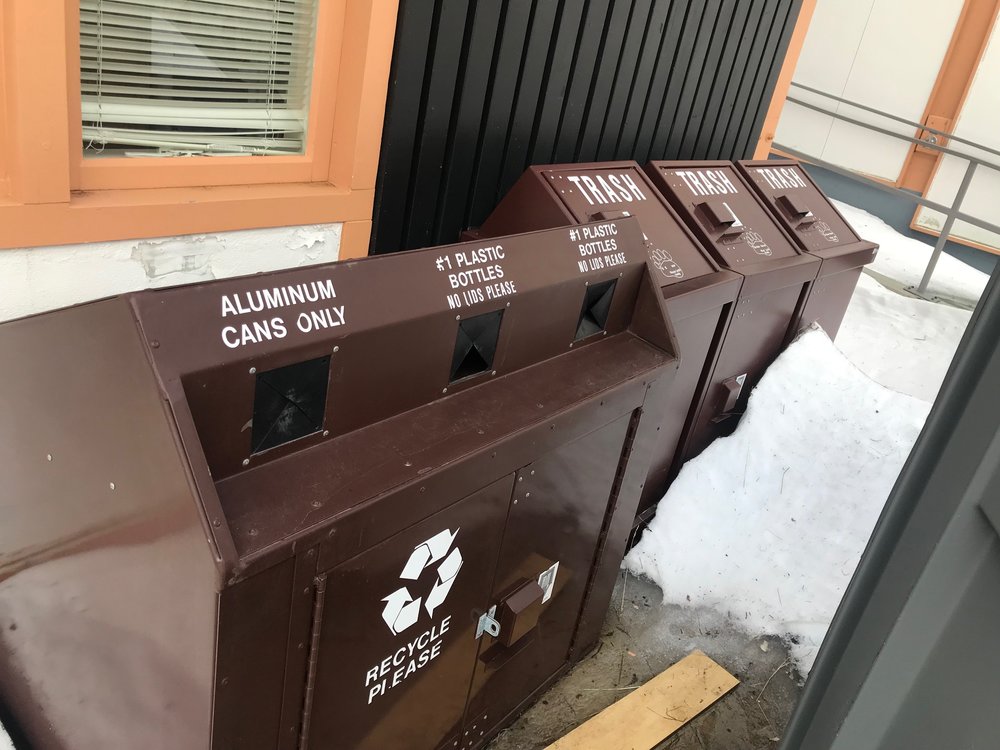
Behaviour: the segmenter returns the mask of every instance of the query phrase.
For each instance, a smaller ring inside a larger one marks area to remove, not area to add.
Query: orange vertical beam
[[[774,140],[781,112],[785,103],[795,70],[816,5],[816,0],[803,0],[796,22],[766,115],[760,137],[754,152],[753,159],[763,159],[768,157]]]
[[[7,111],[5,77],[3,73],[6,65],[5,51],[6,43],[4,29],[6,25],[5,18],[5,0],[0,0],[0,200],[8,197],[10,192],[10,183],[8,171],[9,163],[7,128]]]
[[[2,5],[3,65],[6,80],[5,105],[8,131],[4,133],[11,197],[22,204],[68,202],[70,190],[68,171],[69,155],[66,69],[67,55],[64,12],[60,0],[4,0]]]
[[[343,223],[338,258],[340,260],[354,259],[367,256],[370,242],[372,223],[371,219],[362,221],[351,221]]]
[[[952,36],[950,43],[921,120],[922,124],[949,132],[954,127],[988,43],[1000,9],[1000,0],[966,0]],[[902,169],[898,183],[900,187],[924,194],[928,188],[940,157],[939,153],[913,144]]]
[[[398,7],[397,0],[350,0],[347,9],[341,68],[342,83],[339,89],[329,179],[334,185],[356,189],[374,189],[377,170]]]

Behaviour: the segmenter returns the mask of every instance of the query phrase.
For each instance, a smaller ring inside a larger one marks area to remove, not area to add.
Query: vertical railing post
[[[925,295],[932,275],[950,234],[958,212],[970,185],[978,164],[974,161],[970,161],[960,186],[949,211],[917,290],[918,295]]]

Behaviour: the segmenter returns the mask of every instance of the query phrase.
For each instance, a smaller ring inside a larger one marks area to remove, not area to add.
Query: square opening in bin
[[[328,387],[330,357],[326,356],[262,372],[256,374],[251,437],[253,453],[263,451],[320,431],[323,427]]]
[[[589,285],[586,289],[585,296],[578,323],[575,340],[579,340],[599,332],[605,330],[617,281],[617,278],[607,281]]]
[[[451,369],[450,383],[492,369],[497,346],[503,309],[460,320],[459,322]]]

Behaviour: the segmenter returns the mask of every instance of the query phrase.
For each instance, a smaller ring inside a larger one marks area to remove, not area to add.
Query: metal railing
[[[945,214],[945,220],[919,285],[907,289],[921,297],[926,297],[928,286],[941,254],[951,234],[955,221],[960,220],[976,227],[1000,234],[1000,226],[961,211],[961,206],[978,167],[982,166],[1000,172],[1000,151],[961,137],[798,83],[792,82],[793,87],[908,126],[927,134],[924,138],[907,135],[789,95],[786,101],[883,135],[902,140],[967,161],[968,165],[955,197],[950,206],[933,201],[915,193],[885,184],[860,173],[775,142],[773,148],[807,163],[811,163],[874,188],[906,199],[916,204]],[[970,146],[980,151],[997,157],[997,162],[941,145],[941,140]]]

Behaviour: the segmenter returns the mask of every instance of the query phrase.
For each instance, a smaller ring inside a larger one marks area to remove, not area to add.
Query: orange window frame
[[[81,139],[78,0],[0,0],[0,249],[313,223],[344,222],[340,257],[356,257],[367,253],[380,141],[398,0],[319,0],[315,53],[305,154],[261,157],[186,157],[182,159],[84,158]]]

